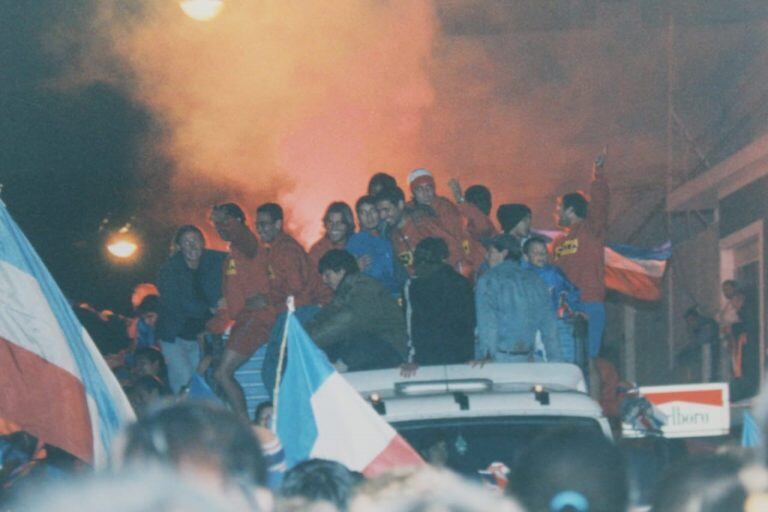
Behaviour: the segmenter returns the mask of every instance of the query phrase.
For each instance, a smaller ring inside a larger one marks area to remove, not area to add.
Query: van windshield
[[[440,466],[446,466],[472,479],[480,479],[484,476],[479,472],[488,468],[491,463],[500,462],[512,467],[518,454],[536,438],[553,430],[569,427],[582,428],[602,433],[600,425],[595,419],[575,417],[532,416],[528,417],[511,416],[505,417],[421,420],[395,423],[394,427],[421,455],[427,462]]]

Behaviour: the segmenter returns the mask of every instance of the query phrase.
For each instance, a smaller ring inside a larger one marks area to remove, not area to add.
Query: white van
[[[577,366],[563,363],[490,363],[480,367],[458,365],[421,367],[413,377],[401,377],[399,369],[344,373],[346,378],[376,410],[404,436],[427,460],[445,464],[463,474],[475,477],[492,463],[499,462],[511,466],[518,452],[543,433],[566,426],[577,426],[593,430],[611,438],[611,429],[598,404],[587,395],[583,374]]]

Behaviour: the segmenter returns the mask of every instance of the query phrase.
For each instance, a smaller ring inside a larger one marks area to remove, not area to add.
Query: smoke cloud
[[[667,87],[672,79],[675,108],[704,152],[716,146],[729,113],[726,99],[737,93],[737,78],[755,55],[765,55],[762,23],[746,25],[747,20],[718,19],[720,11],[704,11],[700,20],[681,6],[680,23],[671,36],[661,2],[589,2],[561,3],[464,0],[430,1],[336,0],[332,2],[228,1],[219,17],[206,23],[186,18],[175,1],[147,2],[133,11],[117,0],[97,2],[98,12],[79,44],[86,46],[78,77],[115,83],[153,113],[160,127],[147,136],[148,155],[158,153],[172,161],[171,196],[153,197],[180,222],[202,219],[213,201],[238,200],[251,212],[261,201],[278,201],[288,210],[288,228],[308,245],[321,233],[320,216],[332,200],[356,201],[373,173],[382,171],[394,174],[403,185],[410,168],[427,167],[438,177],[438,193],[447,194],[446,180],[457,176],[465,186],[480,182],[493,188],[494,202],[527,202],[534,208],[534,225],[551,228],[550,212],[556,195],[589,186],[591,160],[608,143],[610,147],[608,165],[615,192],[613,215],[618,217],[651,190],[664,189],[667,179]],[[677,135],[674,166],[683,172],[698,162],[690,144]],[[147,155],[145,174],[151,176],[153,157]]]
[[[237,200],[251,212],[263,201],[278,201],[287,209],[289,229],[309,244],[320,234],[320,218],[328,202],[340,199],[352,202],[364,192],[370,174],[381,171],[397,172],[417,162],[423,114],[433,103],[433,91],[426,72],[436,25],[431,3],[343,0],[331,2],[227,2],[219,17],[205,23],[186,17],[175,2],[150,2],[139,12],[126,12],[122,2],[101,3],[94,25],[96,29],[81,69],[88,78],[116,83],[152,112],[163,126],[147,143],[173,162],[170,200],[177,215],[197,216],[214,201]],[[115,58],[126,67],[127,72],[116,72]]]

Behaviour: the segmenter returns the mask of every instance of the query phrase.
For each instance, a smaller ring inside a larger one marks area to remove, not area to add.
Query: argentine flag
[[[396,467],[424,465],[424,461],[413,449],[357,392],[332,366],[324,353],[309,337],[293,313],[289,313],[287,320],[287,367],[280,386],[277,404],[276,432],[284,447],[288,468],[310,458],[320,458],[338,461],[352,470],[372,476]]]
[[[60,448],[88,463],[100,468],[106,463],[111,443],[119,429],[127,422],[134,420],[134,413],[119,384],[47,269],[7,210],[4,203],[0,203],[0,418],[13,423],[44,442]]]

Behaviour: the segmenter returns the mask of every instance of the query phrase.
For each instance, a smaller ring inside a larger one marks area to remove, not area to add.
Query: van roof
[[[409,378],[401,377],[399,368],[345,373],[345,378],[363,395],[376,393],[385,398],[415,394],[426,395],[460,391],[469,393],[473,392],[504,391],[527,391],[537,384],[551,391],[570,391],[587,392],[583,374],[577,366],[564,363],[489,363],[481,367],[473,367],[468,364],[420,367],[414,376]]]

